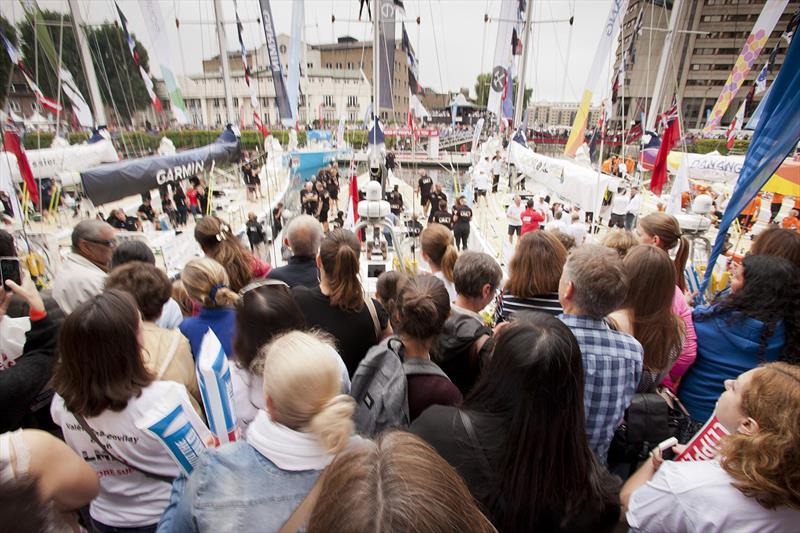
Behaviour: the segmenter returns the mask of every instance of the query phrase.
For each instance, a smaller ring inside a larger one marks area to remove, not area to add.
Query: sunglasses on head
[[[281,286],[289,288],[288,284],[280,280],[270,279],[262,279],[250,283],[241,289],[238,293],[240,297],[245,295],[246,293],[261,287],[270,286]]]

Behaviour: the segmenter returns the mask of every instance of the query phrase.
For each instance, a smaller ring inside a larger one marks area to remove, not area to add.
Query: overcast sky
[[[408,31],[419,60],[421,84],[437,89],[453,91],[463,87],[473,87],[478,73],[489,70],[495,47],[497,23],[484,24],[484,13],[497,18],[500,10],[500,0],[404,0]],[[585,83],[611,0],[532,0],[534,25],[529,56],[527,86],[533,89],[533,100],[578,101]],[[160,0],[159,4],[170,35],[178,75],[200,72],[201,59],[218,54],[218,46],[213,23],[213,0]],[[337,36],[348,35],[361,39],[372,39],[371,25],[357,22],[359,0],[305,0],[307,42],[312,44],[333,42]],[[256,22],[259,12],[258,0],[238,0],[240,17],[244,20],[245,45],[250,49],[265,43],[263,30]],[[119,4],[129,20],[130,29],[149,51],[153,73],[160,77],[148,33],[145,29],[137,0],[121,0]],[[117,19],[112,0],[79,0],[84,19],[92,25]],[[271,0],[277,33],[290,33],[292,0]],[[17,1],[1,0],[4,14],[19,21],[23,10]],[[40,7],[48,9],[67,10],[67,0],[39,0]],[[226,26],[229,51],[238,49],[235,23]],[[234,18],[233,0],[223,0],[224,20],[233,22]],[[601,83],[595,97],[597,102],[605,91],[608,83]],[[564,21],[571,16],[575,16],[574,26]],[[176,16],[182,23],[177,31],[174,24]],[[414,21],[418,15],[422,19],[419,28]],[[607,68],[601,79],[607,80],[609,75]],[[337,18],[336,24],[331,23],[331,14]]]

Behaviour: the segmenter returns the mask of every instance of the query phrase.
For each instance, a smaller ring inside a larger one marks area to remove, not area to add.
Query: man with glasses
[[[114,249],[116,248],[116,239],[113,227],[107,223],[99,220],[83,220],[73,228],[71,240],[73,249],[62,264],[54,281],[52,295],[65,314],[69,314],[77,306],[92,297],[102,292]]]

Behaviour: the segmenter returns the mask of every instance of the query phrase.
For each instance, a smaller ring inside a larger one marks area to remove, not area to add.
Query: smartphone
[[[675,457],[675,453],[672,451],[672,447],[678,444],[678,440],[674,437],[671,437],[659,443],[660,444],[656,447],[660,449],[663,460],[671,460]]]
[[[19,258],[11,257],[0,258],[0,281],[4,289],[9,292],[11,289],[6,286],[5,281],[10,279],[19,285],[22,283],[21,278],[20,262]]]

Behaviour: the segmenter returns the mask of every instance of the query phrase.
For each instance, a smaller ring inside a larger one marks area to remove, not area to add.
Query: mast
[[[224,24],[222,18],[223,13],[221,0],[214,0],[215,23],[216,27],[223,78],[223,86],[225,95],[226,117],[226,123],[235,124],[236,122],[233,111],[233,103],[230,76],[230,69],[227,51],[227,42]]]
[[[96,126],[105,126],[107,123],[104,106],[101,97],[99,87],[86,36],[82,29],[84,24],[78,4],[78,0],[68,0],[71,16],[71,22],[78,46],[78,50],[82,66],[86,76],[92,105],[95,122]],[[57,68],[62,68],[60,64]]]
[[[521,122],[524,100],[526,72],[527,68],[527,62],[529,46],[532,11],[533,0],[527,0],[523,33],[523,52],[522,61],[514,112],[514,127],[516,128]]]
[[[675,33],[675,29],[682,5],[682,0],[675,0],[673,5],[665,40],[661,55],[652,97],[648,111],[645,130],[652,130],[655,125],[655,119],[661,107],[661,102],[663,98],[663,88],[665,75],[672,48]]]
[[[377,127],[377,120],[380,115],[380,31],[381,9],[381,0],[374,0],[373,17],[373,65],[372,69],[373,105],[373,119],[374,127]]]

